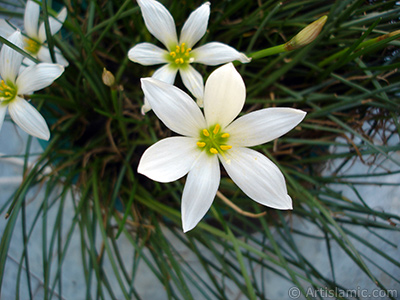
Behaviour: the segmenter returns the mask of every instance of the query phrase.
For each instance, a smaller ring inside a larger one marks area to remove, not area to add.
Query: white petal
[[[2,36],[4,38],[8,38],[15,30],[16,32],[16,28],[12,27],[6,20],[2,19],[0,19],[0,36]]]
[[[38,26],[40,10],[40,5],[33,1],[29,0],[28,0],[26,4],[24,16],[24,27],[26,32],[29,37],[33,39],[38,40]]]
[[[137,0],[138,3],[141,9],[143,18],[146,26],[150,33],[165,45],[168,50],[174,49],[178,42],[176,31],[175,23],[173,18],[169,12],[162,4],[157,1],[153,0]]]
[[[249,58],[244,54],[239,52],[233,48],[225,44],[217,42],[211,42],[192,50],[191,54],[193,55],[195,63],[200,63],[213,66],[237,60],[243,63],[247,63],[251,61],[251,58]]]
[[[169,54],[167,51],[149,43],[140,43],[131,48],[128,53],[128,56],[131,61],[144,65],[152,65],[164,63],[168,62],[165,57]]]
[[[52,17],[49,17],[49,21],[50,33],[51,36],[55,35],[61,28],[67,16],[67,10],[65,6],[59,13],[56,18]],[[43,43],[47,40],[44,22],[42,22],[39,28],[38,37],[39,41]]]
[[[167,83],[169,84],[173,84],[175,80],[178,70],[179,69],[173,68],[168,64],[165,65],[157,69],[151,77]],[[141,109],[141,113],[144,115],[147,112],[151,110],[151,107],[148,101],[145,96],[144,100],[144,104]]]
[[[154,112],[157,116],[168,128],[177,133],[188,136],[194,137],[198,137],[201,129],[205,128],[205,121],[202,113],[200,109],[192,99],[183,91],[176,87],[153,78],[145,78],[141,80],[142,84],[142,88],[147,99]]]
[[[183,83],[185,86],[192,94],[197,99],[200,104],[202,104],[204,95],[204,87],[203,78],[199,72],[195,70],[192,66],[189,65],[184,68],[179,69]]]
[[[189,172],[185,185],[182,197],[182,202],[181,207],[183,231],[186,232],[194,228],[207,212],[211,206],[219,186],[220,180],[220,170],[217,156],[209,156],[203,151],[201,155]]]
[[[18,94],[30,94],[35,91],[40,90],[48,86],[64,72],[64,67],[60,65],[54,64],[44,63],[40,63],[35,65],[27,67],[18,77],[16,81],[16,84],[18,88]]]
[[[1,103],[0,104],[0,130],[1,130],[5,117],[7,109],[7,105],[5,105]]]
[[[279,137],[291,130],[302,121],[306,114],[304,111],[290,108],[266,108],[248,114],[241,117],[234,121],[224,130],[230,134],[229,145],[245,146],[249,147],[266,143]]]
[[[153,180],[160,182],[172,182],[182,177],[189,172],[194,162],[201,153],[196,144],[197,140],[186,137],[171,137],[162,140],[154,144],[145,151],[140,160],[138,168],[138,173],[142,174]]]
[[[41,46],[37,54],[37,56],[38,60],[42,62],[53,63],[50,52],[49,48],[45,46]],[[69,65],[69,62],[65,59],[61,53],[60,49],[59,49],[56,47],[54,47],[54,51],[56,62],[56,63],[66,67]]]
[[[258,152],[247,148],[235,147],[226,152],[226,154],[229,161],[221,160],[227,173],[232,179],[241,189],[245,194],[258,203],[277,209],[292,209],[292,201],[287,191],[284,177],[278,167],[265,156]]]
[[[19,74],[21,74],[27,67],[32,66],[36,64],[35,62],[26,57],[23,60],[22,64],[19,70]]]
[[[207,29],[210,12],[210,2],[206,2],[190,14],[182,29],[180,37],[180,44],[185,43],[187,48],[192,48],[204,35]]]
[[[11,101],[8,107],[10,116],[13,120],[20,128],[26,132],[31,135],[45,140],[49,140],[50,136],[50,132],[45,120],[39,112],[30,104],[25,100],[17,96],[13,101]]]
[[[8,46],[4,44],[1,49],[0,54],[0,76],[5,82],[10,81],[14,83],[23,59],[23,55],[14,50]],[[8,37],[8,40],[15,45],[21,48],[23,47],[23,42],[22,37],[20,31],[16,31]]]
[[[175,80],[178,69],[171,67],[170,63],[165,65],[159,68],[153,73],[152,78],[157,79],[164,82],[169,84],[173,84]]]
[[[246,89],[242,78],[231,63],[229,63],[217,69],[211,73],[205,84],[204,101],[204,110],[207,123],[210,126],[214,125],[218,123],[223,129],[239,114],[243,107],[246,95]]]

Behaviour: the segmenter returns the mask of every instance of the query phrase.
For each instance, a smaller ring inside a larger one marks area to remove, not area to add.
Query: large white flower
[[[204,102],[204,116],[201,110],[187,94],[173,86],[152,78],[142,79],[142,89],[154,112],[169,129],[181,135],[164,139],[149,147],[142,156],[137,171],[156,181],[169,182],[176,180],[188,174],[182,197],[182,222],[184,232],[193,229],[210,208],[220,183],[220,174],[219,161],[221,161],[229,176],[250,198],[261,204],[278,209],[292,209],[292,201],[287,192],[285,181],[280,169],[265,156],[249,148],[276,139],[296,126],[307,114],[299,109],[283,108],[267,108],[256,111],[235,119],[243,108],[246,93],[244,81],[230,62],[215,70],[209,77],[205,85]]]
[[[140,64],[144,65],[167,64],[156,70],[152,77],[173,85],[176,75],[179,69],[182,80],[187,89],[194,95],[197,100],[199,105],[202,107],[204,86],[202,75],[189,64],[193,63],[200,63],[213,66],[237,60],[244,63],[250,62],[250,58],[231,47],[225,44],[217,42],[211,42],[192,50],[192,47],[201,39],[206,32],[210,13],[210,3],[208,2],[193,11],[183,26],[180,37],[178,40],[174,19],[166,8],[160,2],[153,0],[137,0],[142,12],[145,24],[151,34],[164,44],[168,51],[149,43],[139,43],[129,50],[128,55],[129,59]],[[142,113],[149,111],[151,107],[145,97],[145,102],[142,108]]]
[[[40,5],[32,0],[28,0],[26,4],[24,16],[24,26],[26,35],[24,38],[24,42],[23,49],[41,62],[45,62],[52,63],[50,51],[46,43],[47,39],[46,35],[45,26],[42,21],[39,26]],[[57,18],[49,17],[49,24],[51,35],[55,35],[61,28],[67,16],[67,10],[65,7],[58,13]],[[5,38],[6,38],[15,31],[15,27],[11,26],[4,20],[0,18],[0,35]],[[68,62],[62,55],[60,50],[56,47],[54,47],[55,57],[57,63],[68,67]],[[27,59],[23,62],[30,65],[32,64],[31,60]]]
[[[35,91],[42,89],[48,86],[63,73],[64,67],[56,64],[42,63],[36,64],[23,69],[21,73],[19,72],[23,58],[21,54],[6,45],[3,45],[0,52],[0,129],[1,129],[7,109],[13,121],[29,134],[42,139],[48,140],[50,136],[50,132],[45,120],[37,110],[23,98],[23,94],[31,94]],[[7,39],[18,47],[23,47],[23,40],[20,31],[16,31]]]

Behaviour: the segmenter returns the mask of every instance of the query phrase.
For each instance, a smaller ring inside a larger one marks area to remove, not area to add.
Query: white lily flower
[[[42,21],[39,26],[40,5],[32,0],[28,0],[26,4],[24,16],[24,26],[26,34],[24,41],[23,49],[41,62],[45,62],[52,63],[50,51],[46,43],[47,38],[46,35],[45,26]],[[49,24],[51,35],[55,35],[61,28],[67,16],[67,10],[65,7],[58,13],[57,18],[49,17]],[[14,32],[16,27],[11,26],[4,20],[0,19],[0,35],[5,38]],[[54,47],[54,51],[56,62],[64,66],[68,66],[68,62],[62,55],[60,50],[56,47]],[[28,65],[32,65],[31,60],[27,59],[23,62]]]
[[[206,32],[210,13],[210,3],[206,2],[194,11],[191,14],[183,26],[179,39],[178,40],[174,19],[167,9],[160,2],[153,0],[137,0],[141,10],[146,26],[152,35],[162,42],[167,49],[167,51],[149,43],[139,43],[129,50],[128,55],[129,59],[137,63],[144,65],[167,64],[156,70],[152,77],[173,85],[178,71],[186,88],[192,93],[197,100],[199,106],[202,106],[203,100],[204,85],[202,76],[189,64],[194,63],[200,63],[213,66],[237,60],[243,63],[248,63],[251,59],[244,54],[225,44],[217,42],[211,42],[192,50],[195,44],[203,37]],[[151,107],[145,97],[145,101],[142,111],[143,114],[150,110]]]
[[[289,108],[267,108],[256,111],[235,119],[244,106],[246,90],[243,80],[232,64],[229,63],[215,70],[209,77],[205,85],[204,102],[204,116],[201,110],[188,95],[176,87],[152,78],[142,79],[142,89],[154,112],[169,129],[181,135],[164,139],[154,144],[145,151],[139,163],[138,172],[156,181],[163,182],[174,181],[188,174],[182,197],[182,221],[184,233],[194,228],[210,208],[220,183],[220,161],[231,178],[250,198],[259,203],[277,209],[292,209],[292,201],[287,192],[284,176],[276,165],[259,152],[247,148],[274,140],[292,129],[304,119],[306,112]]]
[[[35,91],[42,89],[48,86],[63,73],[64,67],[60,65],[47,63],[41,63],[33,65],[23,69],[23,71],[19,73],[23,58],[23,55],[6,45],[3,45],[0,52],[0,131],[4,120],[7,109],[8,108],[9,113],[14,122],[30,135],[46,140],[50,139],[50,132],[45,120],[37,110],[23,98],[23,94],[31,94]],[[12,43],[21,48],[24,43],[20,31],[15,31],[8,39]]]

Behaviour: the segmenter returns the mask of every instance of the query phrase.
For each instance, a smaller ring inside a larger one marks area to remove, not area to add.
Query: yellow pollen
[[[213,148],[210,148],[210,152],[213,154],[218,154],[218,153],[217,149]]]
[[[218,133],[220,129],[220,125],[218,124],[216,124],[215,129],[214,127],[213,133],[216,134]]]
[[[197,146],[201,148],[202,148],[206,146],[206,143],[204,142],[197,142]]]
[[[38,42],[32,39],[28,38],[24,38],[25,44],[24,49],[29,52],[33,54],[36,54],[39,50],[41,46]]]
[[[208,137],[210,135],[207,129],[203,129],[203,131],[202,131],[204,136]]]
[[[5,84],[4,80],[1,80],[0,83],[0,101],[9,101],[13,99],[15,97],[16,93],[16,89],[12,86]]]
[[[231,149],[233,147],[229,145],[222,145],[220,146],[221,150],[225,150],[223,151]]]
[[[220,136],[223,138],[227,138],[231,135],[228,133],[224,133]]]
[[[189,48],[186,48],[186,44],[182,43],[181,45],[177,45],[175,46],[175,50],[169,52],[168,60],[171,60],[172,63],[174,63],[180,67],[179,65],[182,65],[187,64],[192,62],[191,60],[191,56],[190,51],[193,49]]]

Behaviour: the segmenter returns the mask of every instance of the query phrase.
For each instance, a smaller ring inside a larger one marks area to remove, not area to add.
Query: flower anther
[[[232,148],[232,146],[226,144],[230,135],[227,133],[221,131],[221,126],[218,124],[214,125],[207,129],[202,129],[200,132],[200,137],[197,143],[197,145],[201,150],[205,150],[208,155],[212,155],[219,154],[227,160],[224,152]]]
[[[3,101],[8,102],[14,99],[17,94],[17,90],[12,83],[5,84],[4,80],[1,80],[0,85],[0,101]]]
[[[191,63],[193,60],[191,53],[190,53],[192,49],[190,48],[186,48],[186,44],[182,43],[181,45],[176,45],[175,50],[176,51],[171,51],[168,56],[167,59],[169,61],[173,64],[180,66]]]
[[[40,43],[33,39],[29,38],[24,38],[24,49],[28,52],[33,55],[36,55],[39,51],[42,45]]]

